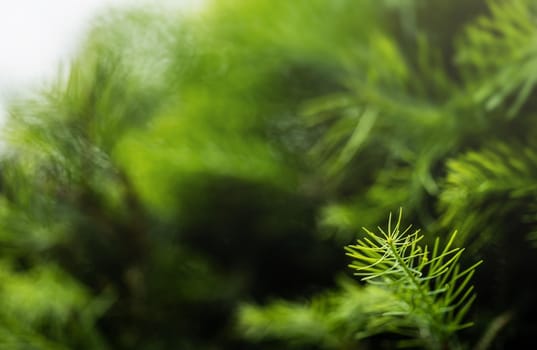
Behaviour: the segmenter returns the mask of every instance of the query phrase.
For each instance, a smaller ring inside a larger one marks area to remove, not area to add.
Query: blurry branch
[[[507,310],[509,311],[504,312],[493,319],[489,325],[489,326],[477,344],[473,349],[476,350],[485,350],[490,349],[493,342],[496,337],[501,330],[507,326],[514,316],[514,312],[511,310]]]
[[[455,225],[461,229],[461,240],[467,244],[474,242],[476,248],[486,243],[497,235],[498,225],[506,220],[510,221],[517,217],[519,222],[525,222],[534,228],[537,221],[531,214],[534,210],[535,204],[534,198],[537,191],[535,180],[537,173],[537,154],[531,146],[515,144],[495,143],[479,150],[471,151],[452,159],[447,162],[447,176],[439,197],[439,203],[442,214],[441,224],[446,227]],[[479,236],[471,236],[473,232],[479,232]]]
[[[276,301],[264,306],[258,306],[246,304],[239,309],[238,318],[238,328],[245,337],[254,341],[277,340],[295,345],[312,346],[319,346],[323,349],[349,349],[358,344],[366,337],[392,329],[396,325],[382,314],[393,309],[396,305],[396,301],[390,292],[374,286],[363,287],[349,280],[340,279],[338,289],[318,296],[306,303]]]
[[[0,262],[0,306],[2,310],[0,314],[0,347],[8,349],[20,349],[30,347],[34,347],[45,350],[65,349],[70,348],[69,344],[81,349],[107,349],[106,345],[96,329],[96,321],[106,310],[110,306],[111,300],[109,296],[94,297],[82,286],[57,266],[50,264],[43,264],[24,272],[16,271],[12,264],[4,260]]]
[[[309,154],[318,167],[319,176],[323,177],[331,194],[345,193],[346,199],[335,203],[331,202],[321,218],[322,225],[345,231],[349,225],[337,221],[330,208],[338,207],[366,218],[370,224],[376,224],[391,209],[403,204],[421,216],[426,223],[431,220],[424,204],[426,197],[438,195],[439,187],[435,172],[443,158],[458,147],[468,134],[480,129],[477,121],[466,113],[466,119],[459,117],[469,103],[446,71],[439,52],[435,51],[425,35],[418,35],[416,52],[405,52],[388,34],[375,34],[368,41],[368,56],[350,69],[344,81],[347,90],[313,99],[304,104],[302,115],[308,128],[321,134]]]
[[[518,112],[529,99],[537,82],[537,28],[535,24],[537,17],[537,3],[532,0],[520,0],[510,1],[488,0],[490,15],[482,17],[472,23],[466,30],[459,42],[456,59],[460,68],[465,74],[465,79],[474,102],[483,106],[485,110],[490,111],[497,109],[506,110],[506,117],[510,119],[518,117]]]

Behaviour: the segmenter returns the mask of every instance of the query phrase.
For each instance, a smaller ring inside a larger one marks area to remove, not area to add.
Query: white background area
[[[186,8],[195,8],[201,5],[202,0],[174,0],[164,1],[108,0],[0,0],[0,126],[6,119],[5,104],[12,97],[34,87],[40,86],[48,79],[52,79],[58,72],[60,65],[66,66],[89,27],[91,20],[108,7],[116,7],[136,4],[157,5],[176,5]]]

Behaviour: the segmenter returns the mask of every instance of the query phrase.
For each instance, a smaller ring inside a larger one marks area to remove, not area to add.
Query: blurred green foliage
[[[393,311],[398,296],[380,287],[364,286],[346,276],[343,246],[362,236],[361,226],[374,227],[399,207],[404,206],[408,221],[442,236],[459,228],[456,245],[467,249],[461,264],[485,260],[475,276],[476,301],[467,318],[476,325],[461,332],[453,348],[519,348],[533,343],[537,311],[534,276],[537,211],[535,179],[537,175],[535,106],[537,8],[532,0],[430,0],[254,0],[209,0],[199,11],[182,13],[162,7],[116,10],[96,18],[73,63],[30,97],[12,102],[3,135],[5,142],[0,161],[0,349],[389,349],[409,339],[384,313]],[[432,246],[435,240],[426,232],[423,239]]]

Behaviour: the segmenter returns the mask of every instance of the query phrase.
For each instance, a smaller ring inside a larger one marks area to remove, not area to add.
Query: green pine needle
[[[415,329],[415,337],[421,339],[425,346],[434,349],[443,348],[452,342],[454,332],[473,325],[463,321],[475,298],[474,289],[470,282],[480,261],[468,268],[462,270],[458,262],[465,249],[453,246],[457,232],[452,234],[446,244],[442,246],[438,237],[435,241],[432,251],[425,245],[419,244],[424,237],[419,230],[411,230],[411,225],[405,228],[401,227],[402,212],[401,210],[394,226],[390,213],[387,230],[378,227],[378,233],[363,228],[367,236],[358,240],[356,244],[345,247],[348,256],[355,259],[350,266],[363,281],[383,287],[393,292],[400,300],[400,310],[394,310],[392,315],[406,319],[407,323]]]

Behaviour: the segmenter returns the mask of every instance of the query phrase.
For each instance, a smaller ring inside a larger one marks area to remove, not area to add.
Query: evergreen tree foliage
[[[424,237],[418,230],[411,232],[410,226],[405,229],[401,227],[401,210],[397,222],[392,228],[391,215],[388,221],[388,227],[386,231],[380,228],[378,234],[365,229],[368,236],[358,241],[356,245],[347,246],[348,255],[355,261],[349,266],[355,270],[355,275],[362,276],[362,280],[374,285],[382,286],[392,291],[400,302],[385,314],[407,317],[409,325],[417,329],[415,337],[421,337],[429,348],[443,349],[453,338],[453,333],[470,325],[462,322],[476,296],[472,294],[473,286],[467,287],[479,262],[461,272],[459,262],[463,249],[451,247],[457,232],[452,234],[447,243],[442,247],[437,237],[430,252],[426,246],[418,244]]]
[[[535,314],[537,215],[536,191],[537,155],[535,150],[536,4],[530,0],[362,0],[214,0],[192,13],[157,7],[114,10],[95,19],[71,64],[59,70],[57,79],[10,103],[0,162],[0,349],[391,349],[399,345],[435,349],[496,349],[534,346]],[[387,229],[359,231],[360,227],[378,227],[399,207],[405,207],[405,220],[436,234],[438,238],[403,228],[400,217],[389,221]],[[346,278],[344,247],[353,260],[352,268],[363,280]]]
[[[439,197],[439,203],[444,210],[442,220],[445,225],[451,225],[456,222],[464,234],[469,236],[466,241],[472,239],[478,241],[479,246],[493,240],[497,228],[509,222],[502,223],[502,218],[512,218],[521,223],[527,223],[529,230],[534,223],[531,217],[536,188],[535,181],[537,155],[532,145],[521,145],[514,142],[511,144],[499,143],[487,146],[480,150],[468,152],[447,162],[448,170],[444,189]],[[472,237],[470,232],[480,231],[479,237]]]
[[[534,68],[536,64],[534,55],[535,43],[533,39],[537,33],[534,23],[537,15],[537,5],[532,1],[507,2],[503,1],[489,1],[490,15],[481,17],[468,27],[464,36],[460,41],[460,47],[456,57],[457,64],[461,66],[466,82],[471,91],[473,102],[480,105],[485,111],[491,111],[502,107],[506,118],[515,118],[522,107],[527,101],[534,89],[536,78]]]
[[[398,301],[390,291],[373,285],[364,287],[345,277],[339,280],[337,289],[317,296],[305,303],[283,301],[275,301],[262,308],[257,307],[251,304],[246,304],[241,307],[238,320],[238,327],[245,337],[256,341],[279,340],[279,346],[284,347],[289,346],[293,348],[297,347],[327,349],[339,349],[354,348],[359,342],[365,344],[373,335],[396,330],[403,327],[403,323],[386,314],[398,306]]]
[[[347,253],[354,261],[350,266],[367,286],[361,288],[348,282],[343,285],[343,291],[336,294],[322,297],[307,306],[302,306],[277,302],[261,309],[250,306],[243,307],[240,317],[246,335],[253,338],[275,337],[312,344],[322,344],[324,348],[345,348],[345,342],[372,336],[378,333],[393,332],[410,338],[399,341],[401,345],[426,347],[431,349],[458,348],[454,333],[472,325],[464,322],[464,318],[476,297],[469,283],[481,261],[461,271],[459,260],[464,249],[452,247],[457,232],[452,234],[447,243],[442,246],[438,237],[432,249],[419,243],[425,237],[417,230],[411,232],[410,226],[405,229],[401,226],[402,211],[394,225],[390,216],[386,230],[379,227],[379,234],[365,229],[367,236],[346,247]],[[347,304],[350,299],[360,300],[351,305]]]

